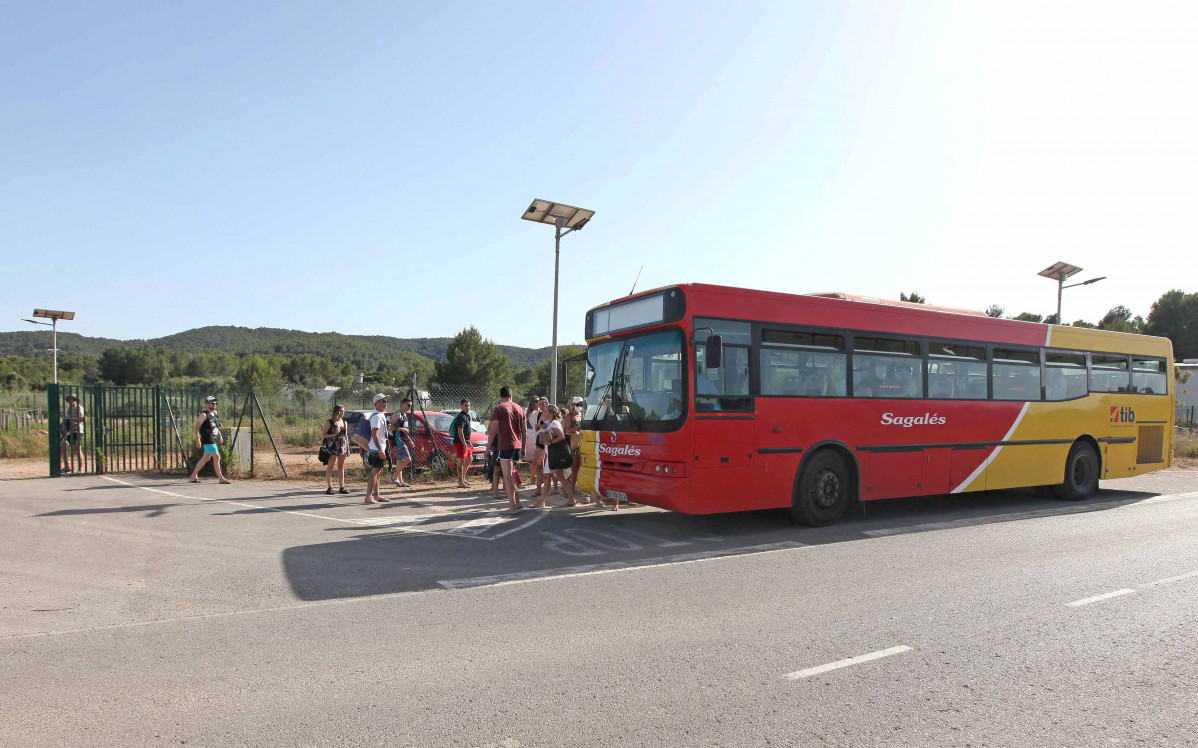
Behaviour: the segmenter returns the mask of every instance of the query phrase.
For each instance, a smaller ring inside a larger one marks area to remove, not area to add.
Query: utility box
[[[221,429],[225,442],[237,461],[238,467],[245,474],[249,473],[252,467],[251,463],[252,445],[252,431],[249,427],[236,428],[230,427]],[[234,437],[236,433],[236,442],[234,445]]]

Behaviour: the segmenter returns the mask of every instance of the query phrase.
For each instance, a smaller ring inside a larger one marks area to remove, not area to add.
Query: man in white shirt
[[[374,396],[373,402],[375,410],[370,416],[370,435],[368,446],[367,462],[370,469],[365,503],[387,502],[390,500],[382,498],[379,492],[380,477],[385,464],[385,448],[387,441],[387,417],[385,411],[389,400],[385,394],[379,393]]]

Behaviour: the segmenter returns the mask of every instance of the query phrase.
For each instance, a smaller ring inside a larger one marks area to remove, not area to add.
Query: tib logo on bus
[[[1110,406],[1110,423],[1125,423],[1129,424],[1135,422],[1135,414],[1133,408],[1129,406]]]

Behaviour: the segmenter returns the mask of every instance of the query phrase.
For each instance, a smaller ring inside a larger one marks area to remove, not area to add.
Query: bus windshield
[[[678,329],[636,335],[591,346],[588,352],[585,392],[586,406],[583,425],[586,429],[625,431],[668,431],[680,427],[684,414],[683,380],[684,376],[682,336]]]

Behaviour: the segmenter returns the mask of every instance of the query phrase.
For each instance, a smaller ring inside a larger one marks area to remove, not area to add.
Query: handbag
[[[323,443],[318,452],[318,460],[323,464],[327,465],[330,459],[331,453],[327,443]]]
[[[561,441],[547,445],[547,462],[549,469],[554,470],[569,469],[573,463],[572,453],[565,439]]]

